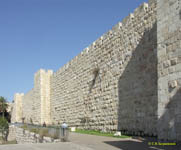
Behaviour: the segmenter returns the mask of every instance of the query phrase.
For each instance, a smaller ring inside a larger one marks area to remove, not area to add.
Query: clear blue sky
[[[120,21],[142,3],[147,0],[1,0],[0,3],[0,70],[0,96],[3,96],[12,102],[14,93],[19,92],[25,93],[33,88],[33,82],[34,73],[40,69],[40,68],[57,70],[78,54],[85,48]]]

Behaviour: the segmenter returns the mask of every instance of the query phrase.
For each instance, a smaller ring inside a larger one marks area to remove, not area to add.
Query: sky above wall
[[[136,8],[147,0],[1,0],[0,3],[0,77],[0,96],[4,96],[8,101],[12,101],[14,93],[26,93],[33,88],[34,74],[36,72],[41,68],[56,71],[102,35],[109,30],[116,24],[131,13]]]

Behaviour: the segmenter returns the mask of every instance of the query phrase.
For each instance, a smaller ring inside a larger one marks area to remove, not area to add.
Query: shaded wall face
[[[16,122],[16,118],[15,120],[16,116],[16,110],[15,105],[16,107],[15,101],[12,105],[11,119],[11,123],[15,123]]]
[[[41,82],[40,78],[40,74],[39,72],[35,74],[34,81],[34,88],[25,94],[22,100],[23,109],[22,110],[24,121],[26,123],[40,124],[41,122],[41,97],[40,92],[41,86],[40,82]]]
[[[23,107],[23,114],[24,122],[27,123],[40,124],[41,122],[41,77],[40,72],[39,70],[36,74],[35,72],[34,81],[34,88],[24,95],[24,97],[22,101]]]
[[[23,110],[22,106],[23,108],[22,103],[22,102],[24,95],[25,94],[21,94],[17,93],[14,95],[14,101],[12,113],[11,121],[12,123],[17,122],[22,122],[22,116],[23,114],[22,113],[22,108]]]
[[[34,91],[32,90],[30,91],[24,95],[24,96],[22,100],[22,107],[23,105],[22,110],[23,113],[22,116],[24,118],[24,122],[28,123],[32,122],[30,121],[33,120],[35,124],[34,114],[34,110],[33,112],[34,108],[33,104],[34,102],[34,96],[33,98]],[[21,121],[22,123],[22,120]]]
[[[136,9],[133,15],[131,15],[124,19],[122,25],[120,24],[116,25],[112,30],[105,34],[66,65],[57,72],[53,74],[51,81],[51,118],[53,123],[61,123],[65,121],[70,125],[93,129],[112,130],[126,130],[124,129],[132,130],[140,125],[140,130],[149,130],[149,132],[155,132],[155,128],[150,126],[155,124],[155,116],[157,104],[156,67],[156,57],[155,53],[156,43],[156,10],[156,4],[152,3],[148,8],[146,3]],[[144,118],[147,125],[143,127],[141,127]],[[139,120],[135,120],[138,116],[143,118]],[[148,123],[152,121],[152,125]],[[136,107],[140,107],[137,110]]]
[[[163,1],[159,0],[158,3],[157,13],[158,27],[157,33],[158,39],[158,138],[162,139],[181,140],[181,0],[167,0]]]
[[[34,114],[33,123],[38,124],[42,123],[41,122],[41,77],[40,72],[39,70],[36,74],[35,72],[34,79],[34,83],[33,94],[33,98],[31,99],[29,99],[29,101],[33,101],[32,106],[33,104],[32,113]]]
[[[143,35],[139,43],[136,47],[132,53],[132,56],[129,61],[128,61],[123,73],[120,77],[118,82],[119,86],[118,90],[119,96],[119,120],[118,129],[124,133],[133,134],[141,134],[156,135],[157,133],[156,129],[157,119],[157,60],[156,53],[157,39],[156,35],[157,29],[155,23],[152,28],[148,30],[145,30]]]

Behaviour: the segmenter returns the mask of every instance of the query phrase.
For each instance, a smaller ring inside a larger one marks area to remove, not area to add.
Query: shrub
[[[4,117],[0,117],[0,129],[8,129],[9,127],[8,122]]]

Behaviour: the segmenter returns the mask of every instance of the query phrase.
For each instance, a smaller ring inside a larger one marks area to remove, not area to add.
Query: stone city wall
[[[65,121],[71,126],[76,126],[84,128],[103,130],[121,130],[126,132],[129,131],[139,134],[141,131],[145,134],[156,134],[157,104],[157,73],[156,48],[157,44],[156,15],[156,3],[151,0],[149,4],[145,3],[143,4],[121,22],[116,25],[108,32],[102,36],[62,68],[55,73],[53,75],[51,79],[51,119],[54,124]]]

